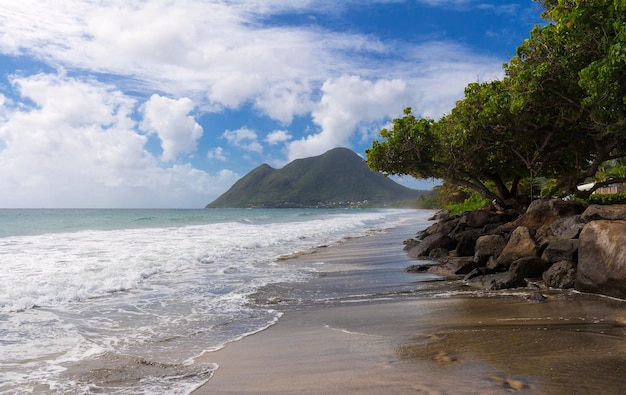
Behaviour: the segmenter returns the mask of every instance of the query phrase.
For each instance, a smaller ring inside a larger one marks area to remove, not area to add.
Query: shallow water
[[[298,352],[265,350],[267,358],[284,358],[284,372],[268,369],[269,378],[255,388],[260,393],[290,393],[289,388],[304,393],[322,393],[331,385],[321,384],[325,380],[340,380],[343,390],[363,394],[378,394],[383,383],[396,393],[463,394],[503,394],[514,392],[529,394],[622,394],[626,385],[626,301],[572,291],[540,290],[546,297],[545,302],[534,302],[529,299],[536,289],[518,289],[490,292],[466,287],[459,281],[445,280],[428,274],[403,272],[404,268],[417,262],[408,259],[401,248],[399,235],[408,232],[400,227],[386,234],[350,241],[340,246],[297,257],[286,263],[295,265],[305,262],[325,262],[316,279],[298,285],[278,284],[263,288],[254,296],[259,303],[266,303],[283,312],[292,321],[286,329],[272,328],[262,341],[272,344],[272,335],[286,338]],[[345,335],[344,341],[328,335],[320,327]],[[311,362],[305,379],[299,366]],[[248,386],[227,381],[237,391]],[[363,365],[359,360],[372,358],[372,366]],[[246,377],[246,372],[235,369],[234,376]],[[239,348],[238,354],[246,358],[245,349]],[[284,379],[284,387],[272,383]],[[211,394],[211,380],[205,392]],[[253,349],[250,358],[259,357]],[[206,361],[219,361],[207,355]],[[353,358],[343,354],[354,351]]]
[[[362,237],[406,222],[425,223],[430,212],[409,210],[0,210],[0,392],[10,394],[30,392],[62,394],[87,393],[147,394],[154,393],[187,393],[210,378],[217,367],[213,364],[194,364],[195,357],[274,324],[282,313],[271,307],[250,305],[248,296],[263,286],[279,282],[296,284],[310,279],[324,263],[295,266],[282,264],[280,257],[306,252],[319,246],[337,243],[348,237]]]

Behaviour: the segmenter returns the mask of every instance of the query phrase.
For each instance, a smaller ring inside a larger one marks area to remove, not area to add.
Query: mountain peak
[[[207,206],[208,208],[289,207],[336,207],[383,206],[396,202],[414,199],[425,192],[404,187],[379,173],[370,170],[363,158],[348,148],[335,148],[321,155],[294,160],[280,169],[275,169],[266,164],[262,164],[237,181],[229,190]]]

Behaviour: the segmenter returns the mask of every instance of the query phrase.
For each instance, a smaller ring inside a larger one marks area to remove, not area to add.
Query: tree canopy
[[[440,178],[445,182],[470,188],[486,198],[502,200],[527,198],[539,193],[534,187],[538,179],[551,181],[547,195],[589,194],[601,186],[616,182],[626,182],[626,178],[618,176],[596,177],[606,163],[626,157],[626,0],[543,0],[544,11],[542,15],[549,23],[534,27],[529,36],[518,48],[516,55],[504,66],[505,76],[502,80],[468,84],[464,96],[448,114],[438,120],[417,117],[410,108],[405,109],[403,118],[394,119],[392,129],[382,129],[379,137],[366,152],[369,167],[388,174],[410,175],[417,178]],[[576,186],[591,180],[597,182],[591,190],[579,191]]]

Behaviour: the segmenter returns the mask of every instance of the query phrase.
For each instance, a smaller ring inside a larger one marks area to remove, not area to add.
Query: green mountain
[[[228,191],[206,206],[207,208],[290,207],[381,207],[415,199],[426,192],[404,187],[379,173],[369,169],[365,161],[351,150],[344,148],[335,148],[319,156],[295,160],[281,169],[275,169],[266,164],[260,165],[236,182]]]

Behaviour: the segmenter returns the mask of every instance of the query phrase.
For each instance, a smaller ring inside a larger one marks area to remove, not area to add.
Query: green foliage
[[[236,182],[229,190],[207,206],[211,208],[233,207],[237,208],[254,207],[374,207],[387,206],[395,202],[413,200],[425,192],[407,188],[369,169],[361,157],[350,150],[343,148],[336,148],[320,156],[295,160],[281,169],[275,169],[265,164],[258,167]]]
[[[591,181],[626,182],[626,177],[618,168],[611,173],[604,171],[603,164],[626,157],[626,0],[543,0],[544,16],[550,23],[533,28],[528,38],[518,47],[516,55],[504,66],[505,78],[501,81],[468,84],[464,96],[449,114],[437,121],[416,117],[409,108],[405,109],[403,117],[393,120],[393,128],[380,131],[381,141],[374,141],[366,152],[369,168],[389,174],[409,175],[420,178],[442,178],[444,182],[472,189],[483,198],[505,200],[511,199],[524,200],[540,194],[548,196],[577,194],[584,197],[593,191],[579,192],[576,186]],[[550,180],[540,184],[537,180]]]
[[[460,203],[451,203],[445,206],[445,209],[449,211],[451,215],[455,215],[463,213],[468,211],[472,211],[480,209],[484,207],[490,203],[490,201],[481,197],[481,196],[475,193]]]
[[[606,205],[619,204],[626,204],[626,193],[620,193],[616,194],[593,194],[589,196],[586,200],[587,203],[592,204]]]

